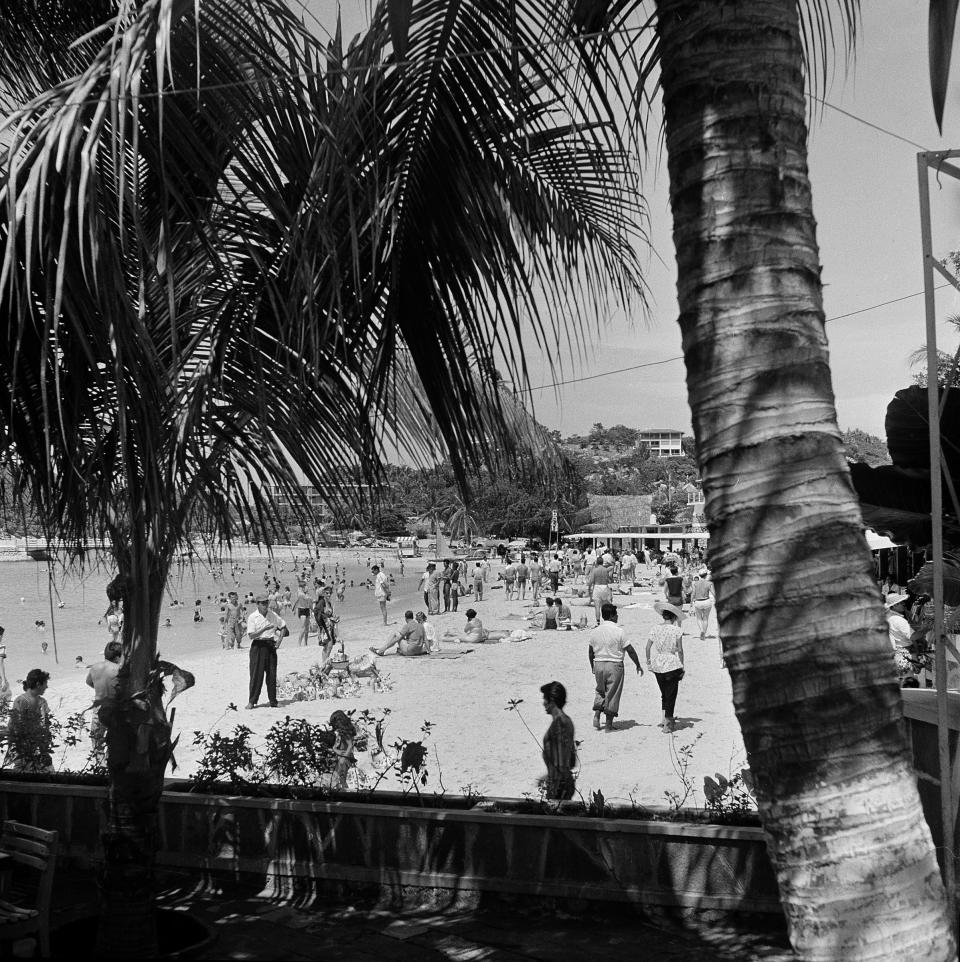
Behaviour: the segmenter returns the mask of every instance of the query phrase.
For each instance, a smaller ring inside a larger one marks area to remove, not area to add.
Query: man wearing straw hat
[[[285,636],[289,634],[289,630],[281,617],[269,607],[270,599],[267,591],[262,591],[254,598],[258,608],[247,619],[247,632],[250,642],[250,678],[249,699],[246,709],[256,708],[265,678],[270,707],[277,707],[276,681],[277,665],[277,649]]]
[[[890,641],[892,648],[909,648],[913,631],[911,624],[904,615],[903,605],[910,599],[907,594],[891,593],[886,596],[884,606],[886,610],[886,617]]]
[[[600,731],[600,713],[605,715],[605,732],[614,731],[614,719],[618,714],[624,679],[623,654],[627,653],[635,665],[638,674],[643,674],[638,657],[632,645],[626,641],[624,630],[617,623],[618,615],[616,606],[609,601],[601,606],[601,623],[590,632],[588,654],[589,662],[596,682],[594,704],[594,727]]]

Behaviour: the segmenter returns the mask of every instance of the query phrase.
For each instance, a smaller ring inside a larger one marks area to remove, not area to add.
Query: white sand
[[[241,722],[260,735],[286,714],[322,724],[335,709],[390,709],[386,740],[419,738],[423,721],[433,722],[429,790],[439,790],[437,756],[444,790],[456,794],[468,786],[488,796],[516,796],[536,792],[536,779],[543,769],[539,748],[514,711],[507,710],[509,699],[522,699],[519,709],[539,741],[548,725],[538,687],[551,680],[561,680],[568,692],[567,711],[576,725],[581,761],[578,789],[584,795],[600,789],[606,798],[662,805],[665,790],[680,791],[676,749],[698,738],[689,772],[699,791],[704,776],[737,771],[743,760],[742,742],[733,711],[728,675],[720,666],[718,640],[686,637],[686,676],[681,684],[676,713],[680,727],[672,736],[661,733],[659,691],[651,673],[639,678],[629,660],[617,731],[599,733],[592,728],[593,677],[587,659],[588,632],[534,632],[532,640],[483,645],[457,659],[404,658],[392,653],[377,661],[395,685],[390,692],[374,693],[365,681],[358,697],[301,702],[283,700],[277,709],[267,708],[265,690],[258,709],[247,712],[248,652],[216,648],[216,609],[207,608],[204,626],[192,625],[192,607],[173,611],[174,628],[160,630],[162,652],[195,674],[198,684],[176,700],[175,728],[181,732],[177,776],[189,775],[196,765],[193,731],[230,731]],[[74,638],[80,633],[87,653],[107,639],[95,620],[103,610],[99,600],[89,600],[84,608],[61,614],[59,624],[73,623],[78,630],[59,627],[61,668],[37,658],[35,635],[27,653],[11,644],[8,666],[11,682],[37,663],[54,673],[47,701],[60,717],[90,705],[90,689],[84,685],[85,672],[72,669]],[[342,611],[341,633],[349,656],[380,643],[391,629],[383,629],[372,593],[358,587],[350,592]],[[617,596],[621,622],[642,660],[647,630],[660,619],[652,610],[653,594],[636,590],[632,596]],[[526,622],[508,616],[528,613],[529,602],[505,602],[503,589],[488,590],[487,600],[476,605],[487,628],[526,628]],[[407,560],[405,578],[400,579],[396,561],[387,562],[398,579],[390,617],[402,620],[404,607],[423,608],[414,590],[424,562]],[[294,634],[279,649],[279,675],[308,668],[320,658],[315,639],[309,648],[297,648],[295,619],[289,619]],[[460,598],[460,612],[435,618],[440,629],[461,628],[471,597]],[[241,590],[258,589],[265,563],[254,562]],[[76,595],[60,586],[69,611]],[[585,610],[592,625],[592,609],[573,607],[575,622]],[[382,788],[399,787],[392,775],[383,781]],[[444,641],[444,650],[462,649],[456,642]],[[369,770],[370,756],[362,754],[359,765]],[[687,632],[696,632],[692,617],[685,622]],[[293,581],[289,567],[280,582]]]

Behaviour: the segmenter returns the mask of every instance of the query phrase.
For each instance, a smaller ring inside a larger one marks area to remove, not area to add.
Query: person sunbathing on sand
[[[444,637],[453,639],[466,644],[481,644],[489,639],[489,631],[483,627],[481,620],[477,616],[476,609],[470,608],[465,613],[467,621],[463,630],[459,633],[449,630],[444,633]]]
[[[450,638],[465,644],[481,644],[487,642],[500,640],[508,636],[510,632],[503,630],[490,631],[484,627],[475,610],[471,608],[466,611],[467,622],[463,630],[459,633],[448,630],[444,634],[444,638]]]
[[[397,646],[398,654],[404,656],[413,656],[429,654],[423,625],[414,618],[413,610],[407,610],[405,614],[405,624],[398,630],[392,633],[385,644],[379,648],[371,646],[369,650],[379,656],[385,655],[392,647]]]

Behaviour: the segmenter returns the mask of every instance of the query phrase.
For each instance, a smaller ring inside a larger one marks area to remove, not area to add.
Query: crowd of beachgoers
[[[386,551],[314,551],[236,561],[208,569],[205,582],[182,577],[161,620],[159,643],[165,658],[178,646],[177,661],[198,679],[195,687],[179,696],[177,721],[187,730],[208,732],[236,722],[235,708],[257,737],[288,714],[322,723],[333,711],[337,782],[356,785],[363,762],[355,748],[357,714],[387,710],[392,730],[407,737],[427,723],[448,780],[496,794],[515,795],[534,790],[554,799],[601,787],[608,795],[660,801],[675,771],[675,748],[660,751],[654,764],[637,743],[651,735],[682,733],[720,741],[719,755],[727,761],[742,752],[718,650],[712,581],[699,553],[662,553],[569,545],[557,550],[531,551],[500,546],[465,557],[401,558]],[[88,712],[91,745],[102,752],[103,731],[95,703],[111,699],[122,664],[123,610],[111,605],[105,611],[87,610],[105,647],[102,657],[73,656],[75,672],[53,667],[43,658],[24,661],[20,637],[8,646],[17,669],[9,681],[0,658],[13,735],[39,744],[54,692],[59,712]],[[547,731],[536,739],[540,758],[531,758],[531,739],[518,737],[518,713],[529,729],[531,710],[547,714]],[[6,766],[48,768],[57,759],[19,750],[8,736]],[[189,774],[199,755],[188,746],[178,752],[181,770]],[[699,679],[695,697],[683,691],[691,669]],[[61,588],[56,595],[69,611],[72,595]],[[710,713],[723,724],[700,725]],[[531,775],[539,767],[542,777],[532,786]]]

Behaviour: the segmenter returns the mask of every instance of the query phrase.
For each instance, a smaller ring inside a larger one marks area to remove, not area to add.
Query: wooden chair
[[[8,943],[32,935],[37,939],[41,957],[50,958],[50,905],[58,839],[58,832],[44,830],[13,821],[3,821],[0,839],[0,850],[8,855],[12,861],[11,882],[0,896],[0,943]]]

